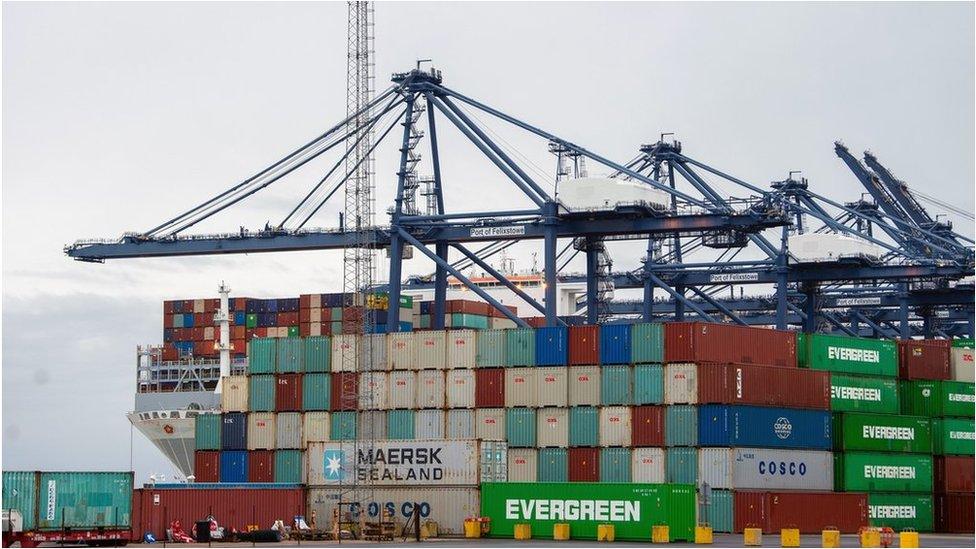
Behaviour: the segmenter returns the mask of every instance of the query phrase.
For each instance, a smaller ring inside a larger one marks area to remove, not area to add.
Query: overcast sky
[[[214,296],[219,280],[226,280],[238,296],[285,297],[307,292],[340,290],[338,254],[322,252],[213,258],[132,260],[96,265],[73,262],[63,255],[61,246],[83,237],[117,237],[124,231],[146,229],[261,169],[345,116],[345,3],[3,4],[3,468],[124,469],[129,466],[129,427],[123,413],[132,408],[135,345],[161,341],[161,301],[167,299]],[[687,154],[763,187],[799,168],[817,192],[842,200],[855,200],[863,189],[833,153],[833,140],[842,139],[857,156],[870,148],[900,179],[972,212],[974,187],[974,16],[972,3],[824,4],[522,4],[380,3],[376,9],[377,83],[384,89],[392,72],[410,69],[418,58],[432,58],[449,86],[618,161],[632,159],[641,143],[653,142],[661,132],[676,132]],[[454,210],[524,205],[514,189],[456,133],[445,131],[442,144],[447,203]],[[200,230],[234,230],[278,219],[321,170],[313,170],[264,198],[216,219]],[[543,144],[497,129],[544,177],[554,166]],[[389,203],[396,162],[395,147],[377,151],[378,211]],[[137,477],[172,469],[137,433],[134,452]],[[616,268],[635,268],[640,252],[616,253]],[[334,226],[338,208],[326,206],[312,225]],[[426,260],[409,261],[407,272],[430,272]],[[516,253],[527,268],[532,245]],[[972,224],[956,220],[959,231],[972,236]]]

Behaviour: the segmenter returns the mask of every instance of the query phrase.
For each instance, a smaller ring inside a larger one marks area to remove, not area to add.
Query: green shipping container
[[[419,325],[420,329],[431,329],[432,323],[430,315],[420,315],[419,320]]]
[[[276,359],[277,372],[282,373],[299,373],[303,371],[303,361],[304,357],[303,340],[299,338],[290,337],[281,339],[277,342]]]
[[[661,484],[594,483],[486,483],[481,486],[481,516],[491,518],[490,538],[512,538],[516,524],[529,523],[535,539],[552,539],[554,523],[569,523],[571,539],[596,539],[598,524],[610,524],[615,525],[615,538],[621,540],[649,540],[652,525],[668,525],[671,541],[692,541],[694,537],[696,496],[694,485]]]
[[[411,440],[415,438],[415,412],[412,410],[391,410],[387,412],[387,438],[391,440]]]
[[[248,358],[248,374],[273,374],[276,370],[276,365],[277,343],[276,338],[255,338],[249,343]]]
[[[663,404],[663,366],[659,364],[639,364],[634,367],[634,405],[659,404]]]
[[[734,499],[732,491],[728,490],[711,490],[711,498],[708,505],[701,505],[699,512],[699,522],[705,523],[711,525],[713,532],[722,533],[729,533],[733,532],[734,524]]]
[[[858,412],[888,414],[896,414],[900,413],[899,393],[898,389],[899,383],[896,379],[871,377],[863,377],[832,373],[831,378],[831,410],[835,412]]]
[[[298,326],[289,326],[288,329],[288,337],[291,338],[295,338],[300,337],[300,330]]]
[[[693,405],[672,405],[665,408],[665,446],[696,446],[698,441],[698,407]]]
[[[667,448],[665,452],[665,473],[666,481],[670,483],[680,483],[697,484],[698,462],[696,448],[678,447]]]
[[[900,385],[901,409],[903,414],[918,415],[934,417],[973,417],[976,410],[976,397],[974,397],[974,384],[969,382],[918,380],[916,381],[902,381]]]
[[[302,462],[302,450],[276,450],[274,456],[274,482],[281,483],[299,484],[303,482],[302,478],[303,474],[304,466]]]
[[[340,307],[333,307],[328,309],[329,313],[328,317],[328,321],[332,322],[334,324],[342,321],[342,313],[343,309]],[[335,333],[340,333],[338,332],[332,332]]]
[[[249,377],[249,411],[254,412],[275,412],[276,381],[274,375],[253,375]]]
[[[357,420],[355,411],[341,411],[339,412],[334,412],[330,414],[331,427],[330,432],[330,440],[335,441],[353,440],[356,438]]]
[[[315,336],[306,338],[303,346],[305,371],[309,373],[326,372],[331,371],[331,339],[326,336]]]
[[[632,480],[631,461],[631,449],[627,448],[602,448],[600,453],[599,464],[599,468],[600,482],[607,483],[630,483]]]
[[[506,411],[506,418],[505,425],[506,437],[509,447],[525,447],[530,448],[536,446],[536,410],[532,408],[508,408]]]
[[[464,313],[451,313],[451,328],[468,328],[481,330],[489,328],[489,317]]]
[[[258,321],[258,315],[253,313],[246,315],[246,320],[245,324],[246,328],[256,328]]]
[[[799,350],[799,362],[801,367],[843,373],[871,376],[897,377],[898,373],[897,347],[894,341],[881,339],[873,339],[821,334],[806,334],[802,339],[802,346]]]
[[[534,330],[530,328],[519,328],[515,329],[508,329],[505,339],[506,351],[506,358],[505,365],[510,367],[515,366],[535,366],[536,362],[535,343],[535,337]]]
[[[506,334],[509,330],[495,329],[478,331],[476,338],[477,340],[476,367],[503,367],[506,363]]]
[[[884,453],[848,452],[834,454],[835,491],[860,492],[932,492],[933,484],[933,465],[931,455]]]
[[[877,527],[888,527],[897,532],[908,529],[912,529],[922,532],[931,532],[934,528],[933,496],[929,495],[870,493],[868,497],[869,512],[868,510],[869,525]]]
[[[659,323],[637,323],[632,325],[631,338],[631,362],[635,364],[644,363],[663,363],[664,349],[664,332],[663,325]]]
[[[3,509],[17,509],[22,513],[24,530],[59,530],[63,527],[80,530],[103,528],[116,529],[130,529],[133,480],[133,472],[35,472],[3,471]]]
[[[308,373],[303,376],[302,381],[302,409],[305,411],[326,411],[330,410],[331,401],[331,376],[327,373]]]
[[[971,456],[976,454],[976,424],[973,419],[959,418],[938,418],[932,420],[933,440],[933,453],[937,455],[966,455]]]
[[[599,428],[599,411],[597,407],[582,406],[570,407],[569,431],[570,429],[569,445],[572,447],[594,447],[599,446],[598,434]]]
[[[612,406],[619,405],[628,406],[632,404],[633,400],[633,391],[632,368],[626,365],[605,365],[601,367],[601,383],[600,387],[601,397],[601,404],[604,406]]]
[[[568,453],[566,449],[562,448],[543,448],[538,451],[537,464],[537,482],[568,482]]]
[[[195,450],[221,450],[221,427],[222,423],[220,414],[208,413],[201,413],[196,416],[194,424],[195,438]]]
[[[974,339],[970,338],[956,338],[958,339],[953,339],[951,343],[952,347],[966,348],[970,348],[970,349],[974,348]]]
[[[919,453],[931,453],[933,442],[932,424],[927,417],[877,414],[847,413],[840,414],[834,413],[833,418],[833,427],[832,434],[835,451],[869,451]]]

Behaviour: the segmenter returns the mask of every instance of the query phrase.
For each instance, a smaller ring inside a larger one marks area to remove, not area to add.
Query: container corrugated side
[[[900,409],[899,394],[899,383],[895,378],[867,377],[831,373],[831,410],[835,412],[858,412],[892,414],[898,414]]]
[[[504,394],[506,407],[536,407],[538,396],[537,368],[508,368],[504,370],[505,379]]]
[[[387,412],[381,410],[359,411],[357,419],[357,432],[361,440],[384,440],[388,438],[387,433]]]
[[[445,415],[445,430],[446,438],[451,439],[465,439],[476,438],[475,425],[475,414],[473,409],[448,409]]]
[[[353,411],[341,411],[337,412],[332,412],[330,418],[331,422],[329,435],[331,441],[342,441],[353,440],[356,438],[357,424],[357,413]]]
[[[533,448],[508,448],[508,476],[507,480],[510,482],[536,482],[538,470],[538,457],[537,450]]]
[[[220,450],[221,417],[220,414],[210,413],[201,413],[196,416],[194,425],[195,437],[195,450]]]
[[[331,357],[332,345],[331,338],[327,336],[314,336],[305,338],[304,349],[304,361],[305,372],[310,373],[322,373],[331,371]]]
[[[505,355],[505,365],[510,367],[515,366],[536,366],[536,340],[535,331],[530,328],[518,328],[506,330],[505,343],[506,354]]]
[[[697,406],[689,405],[672,405],[665,408],[665,446],[696,446],[698,442],[698,433],[699,411]]]
[[[974,363],[974,353],[972,349],[957,347],[952,347],[950,351],[950,379],[957,381],[973,382],[976,381],[976,363]]]
[[[273,482],[278,483],[282,483],[297,484],[304,483],[304,476],[306,468],[304,451],[295,449],[276,450],[274,457],[274,469]]]
[[[564,366],[568,364],[568,328],[560,326],[544,327],[535,329],[535,364],[542,366]]]
[[[331,354],[331,372],[338,372],[343,371],[348,372],[353,372],[358,371],[359,357],[361,350],[359,336],[352,334],[338,334],[332,336],[331,341],[332,345]]]
[[[416,407],[421,409],[430,408],[445,408],[446,377],[444,372],[433,370],[426,370],[417,372]]]
[[[949,340],[901,340],[897,342],[899,357],[899,379],[950,379],[950,347]]]
[[[439,533],[450,536],[463,536],[463,523],[466,518],[479,515],[479,491],[477,487],[424,487],[422,488],[377,488],[363,495],[363,504],[354,505],[351,511],[356,518],[364,508],[370,520],[378,520],[379,509],[390,511],[395,522],[403,524],[412,519],[418,513],[422,523],[429,521],[437,522]],[[340,497],[345,498],[350,496],[342,493],[338,488],[309,488],[308,493],[308,512],[315,512],[317,517],[331,517]],[[343,506],[344,511],[350,507]]]
[[[39,493],[37,525],[39,530],[54,530],[62,528],[91,529],[99,527],[129,529],[132,521],[132,506],[133,472],[40,472],[39,477]]]
[[[906,416],[881,414],[835,413],[833,417],[833,429],[834,449],[840,451],[869,451],[923,453],[931,453],[933,446],[932,426],[929,418],[918,416]]]
[[[835,491],[876,492],[932,492],[933,484],[933,464],[931,455],[857,452],[835,453]]]
[[[774,330],[728,324],[696,322],[673,322],[665,325],[665,363],[692,362],[730,363],[793,367],[797,366],[796,337],[795,332]]]
[[[629,447],[631,444],[631,431],[632,409],[627,406],[600,407],[599,420],[599,432],[600,446],[608,446]]]
[[[505,431],[506,435],[505,439],[508,443],[509,447],[535,447],[537,438],[536,433],[537,422],[536,417],[536,410],[533,408],[523,408],[510,408],[506,409],[505,426]]]
[[[380,371],[367,371],[359,374],[358,395],[358,409],[363,410],[383,410],[389,408],[389,373]]]
[[[630,324],[605,324],[600,326],[600,342],[599,346],[600,354],[600,364],[627,364],[631,363],[632,350],[631,345],[632,328]]]
[[[416,369],[445,369],[447,356],[447,332],[440,330],[430,330],[426,331],[415,332],[415,341],[417,357]]]
[[[806,369],[743,365],[702,364],[696,367],[697,383],[695,395],[699,404],[737,404],[826,410],[830,409],[831,373],[822,371]]]
[[[569,482],[568,469],[568,451],[563,448],[542,448],[538,450],[537,465],[537,472],[536,481],[541,482]]]
[[[502,367],[506,365],[506,335],[510,330],[496,329],[482,330],[477,333],[477,340],[476,367]]]
[[[872,493],[868,495],[869,513],[869,522],[871,526],[880,527],[888,527],[897,532],[907,529],[913,529],[920,532],[931,532],[934,528],[934,520],[933,497],[928,494],[892,494]]]
[[[666,404],[698,404],[698,365],[690,363],[673,363],[664,367],[664,400]]]
[[[503,408],[479,408],[475,410],[475,432],[476,438],[483,440],[500,441],[506,440],[506,410]]]
[[[599,445],[599,408],[590,406],[575,406],[570,409],[569,415],[570,431],[569,445],[573,447],[593,447]]]
[[[711,495],[711,499],[707,507],[703,505],[702,509],[699,513],[699,522],[710,524],[714,532],[721,533],[732,533],[734,530],[734,500],[733,493],[728,490],[712,490]]]
[[[894,377],[898,375],[898,352],[896,343],[890,340],[862,338],[823,334],[804,334],[804,347],[801,351],[801,366],[809,368],[834,372],[879,377]]]
[[[550,447],[568,447],[569,441],[569,409],[565,408],[548,407],[538,409],[537,414],[537,436],[536,445],[541,448]]]
[[[36,530],[37,524],[38,502],[37,500],[40,488],[38,484],[39,480],[38,473],[31,471],[2,471],[2,488],[3,510],[11,509],[20,511],[23,521],[22,525],[24,531]]]
[[[286,412],[277,414],[275,433],[276,449],[302,449],[302,413]]]
[[[934,498],[935,516],[935,528],[937,532],[954,533],[965,533],[972,534],[974,530],[974,498],[972,494],[936,494]]]
[[[932,452],[937,455],[966,455],[971,456],[976,454],[976,424],[973,419],[963,418],[934,418],[932,422],[932,433],[933,439]]]
[[[662,363],[664,360],[664,326],[659,323],[636,323],[632,325],[631,344],[632,353],[631,362],[636,364],[643,363]]]
[[[276,370],[277,344],[277,338],[254,338],[248,344],[248,373],[252,375],[257,374],[273,374]]]
[[[779,534],[783,528],[798,528],[802,534],[818,534],[830,526],[845,534],[857,533],[862,528],[868,525],[868,503],[866,494],[819,493],[813,492],[763,492],[735,491],[734,496],[734,530],[739,533],[745,528],[760,528],[764,534]]]
[[[658,364],[636,364],[633,369],[634,375],[634,405],[657,404],[661,404],[664,402],[663,369],[662,365]]]
[[[973,456],[933,456],[934,474],[934,491],[938,493],[973,493],[976,486],[976,463]]]
[[[476,404],[476,392],[477,388],[476,373],[482,370],[456,369],[445,372],[446,404],[448,408],[474,408]],[[503,401],[498,405],[503,405]],[[504,386],[502,378],[502,387]]]
[[[415,438],[415,414],[414,410],[392,410],[387,412],[386,416],[387,420],[386,437],[391,440],[411,440]]]
[[[665,465],[666,461],[664,448],[633,448],[632,453],[632,481],[636,483],[642,483],[661,484],[666,482],[665,471]]]
[[[601,372],[599,366],[572,366],[568,368],[568,402],[570,406],[599,406],[601,403]]]
[[[370,477],[374,486],[477,486],[481,479],[479,474],[480,454],[479,440],[442,440],[376,440],[373,444],[373,456],[360,447],[358,458],[353,455],[350,446],[333,442],[312,444],[308,448],[308,469],[306,477],[309,485],[320,486],[348,484],[355,478],[365,479]],[[407,453],[415,457],[409,462],[393,458]]]
[[[698,444],[702,446],[730,446],[780,448],[827,449],[832,448],[831,423],[831,413],[826,411],[747,406],[703,405],[698,407]]]
[[[269,412],[253,412],[247,415],[247,450],[271,450],[276,448],[276,414]]]
[[[415,438],[424,440],[445,438],[445,414],[444,410],[419,410],[415,412],[415,421],[414,432]]]
[[[976,395],[974,395],[974,384],[965,382],[918,380],[912,381],[904,380],[899,383],[901,402],[901,410],[902,414],[921,415],[935,417],[949,416],[954,417],[973,417],[976,410]]]
[[[834,482],[833,455],[828,451],[765,449],[761,448],[700,448],[698,454],[699,483],[708,483],[711,487],[722,489],[799,490],[832,491]]]
[[[275,411],[276,388],[276,380],[274,375],[253,375],[248,378],[248,411],[253,412],[271,412]]]
[[[615,447],[611,448],[602,448],[600,455],[600,482],[607,483],[628,483],[632,482],[632,474],[631,467],[632,463],[631,448],[624,448]]]
[[[463,329],[461,330],[452,330],[447,332],[446,368],[475,368],[477,364],[477,330]]]
[[[302,407],[303,411],[328,411],[331,407],[331,374],[327,373],[308,373],[303,376],[302,385]]]
[[[536,405],[540,407],[552,406],[557,407],[566,407],[568,404],[568,367],[539,367],[534,370],[536,370],[536,378],[537,390]]]
[[[227,376],[222,379],[221,386],[222,386],[221,401],[221,411],[226,412],[244,412],[248,411],[249,382],[249,377],[245,376]]]
[[[696,484],[698,476],[697,464],[698,466],[697,451],[695,448],[683,447],[673,447],[665,449],[665,455],[666,463],[665,467],[666,481],[672,483],[681,483]]]
[[[302,446],[303,448],[312,442],[326,442],[330,440],[330,435],[331,421],[329,416],[329,412],[317,411],[315,412],[307,412],[303,414],[302,439]]]
[[[607,365],[600,368],[601,381],[600,382],[600,402],[603,406],[624,405],[631,405],[633,401],[633,385],[632,368],[626,365]]]

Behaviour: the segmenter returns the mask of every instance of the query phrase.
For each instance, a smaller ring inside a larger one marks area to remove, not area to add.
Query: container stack
[[[484,330],[489,329],[515,328],[516,324],[497,309],[482,301],[462,300],[445,300],[445,317],[444,322],[445,328],[464,328]],[[419,329],[430,329],[432,325],[432,316],[434,312],[434,303],[429,301],[420,303],[418,308],[419,314],[417,318]],[[507,307],[513,314],[517,314],[517,307]]]

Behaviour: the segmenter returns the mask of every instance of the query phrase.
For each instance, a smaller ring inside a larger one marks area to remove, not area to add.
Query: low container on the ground
[[[57,530],[63,527],[80,530],[105,528],[128,530],[132,523],[132,504],[133,472],[66,472],[4,471],[2,477],[2,495],[4,511],[11,509],[21,511],[23,531],[46,530]]]
[[[934,474],[934,491],[938,493],[967,493],[972,494],[976,488],[976,462],[972,456],[933,456]]]
[[[868,497],[869,511],[869,521],[871,526],[891,528],[897,532],[907,529],[912,529],[922,532],[931,532],[934,528],[933,499],[930,494],[904,494],[882,493],[869,493]]]
[[[446,487],[401,488],[379,487],[365,492],[360,497],[334,487],[309,487],[307,491],[307,507],[309,515],[314,512],[318,518],[318,528],[327,528],[332,514],[340,499],[363,502],[343,507],[343,511],[358,519],[360,513],[365,513],[368,520],[379,520],[380,512],[385,510],[396,523],[404,525],[418,514],[422,524],[429,521],[436,522],[440,533],[449,536],[461,536],[464,532],[463,525],[465,519],[479,515],[479,491],[477,486],[459,487]]]
[[[974,520],[976,516],[974,512],[974,499],[973,494],[935,494],[934,498],[935,518],[935,531],[946,533],[965,533],[970,534],[974,533]]]
[[[798,528],[801,534],[818,534],[829,527],[837,528],[841,533],[850,534],[856,533],[862,528],[868,525],[868,503],[866,494],[856,494],[804,492],[769,492],[735,491],[734,496],[734,532],[741,532],[746,528],[760,528],[764,534],[779,534],[784,528]]]

